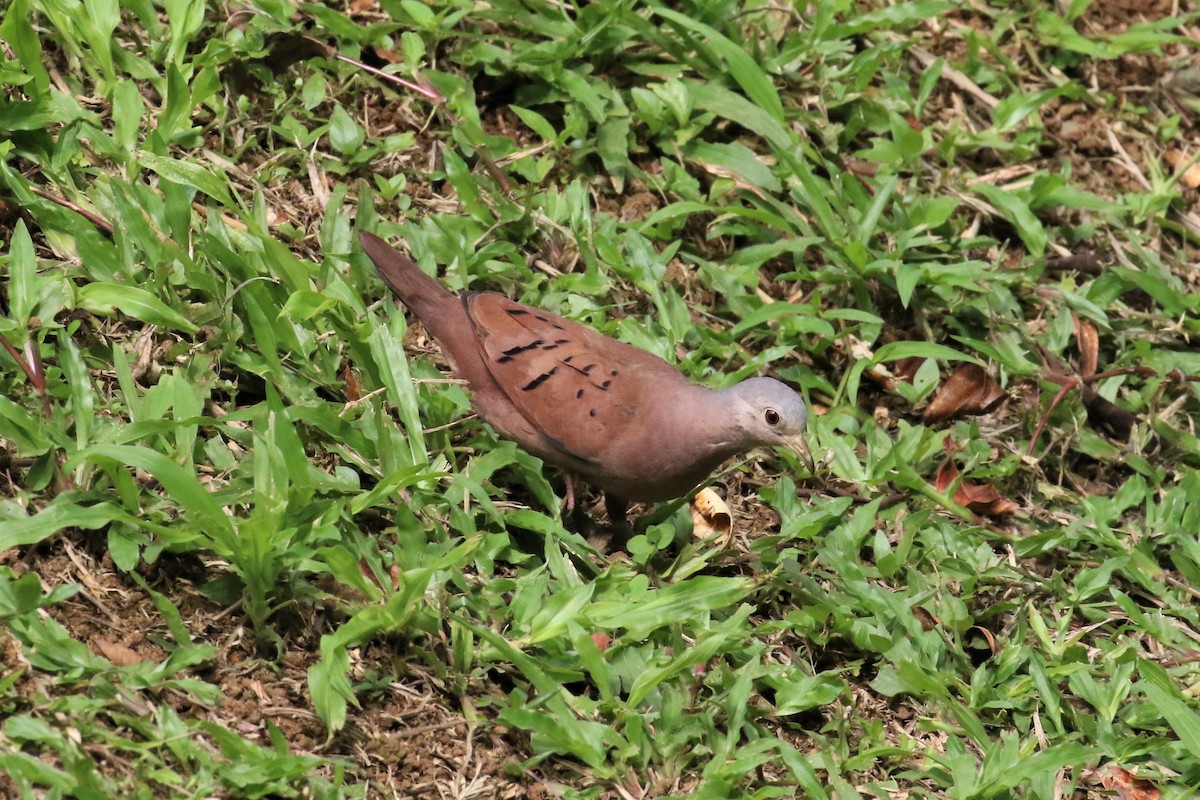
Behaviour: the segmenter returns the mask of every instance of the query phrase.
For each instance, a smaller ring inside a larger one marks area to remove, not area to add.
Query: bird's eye
[[[774,426],[779,424],[781,420],[780,414],[774,409],[769,408],[764,411],[764,421],[770,426]]]

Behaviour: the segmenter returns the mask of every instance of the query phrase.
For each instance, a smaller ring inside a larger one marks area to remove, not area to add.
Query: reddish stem
[[[38,353],[36,343],[31,343],[30,359],[26,360],[4,335],[0,333],[0,344],[15,360],[40,398],[44,415],[48,419],[52,416],[52,411],[47,393],[43,370],[42,370]]]
[[[1052,374],[1046,377],[1062,386],[1039,421],[1026,452],[1027,457],[1032,455],[1035,444],[1047,425],[1050,415],[1072,389],[1076,388],[1081,384],[1077,378]]]
[[[72,202],[44,191],[30,184],[28,188],[36,195],[77,213],[110,236],[114,233],[114,225],[96,214],[87,210]]]

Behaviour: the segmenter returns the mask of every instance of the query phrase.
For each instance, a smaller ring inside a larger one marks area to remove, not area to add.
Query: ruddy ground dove
[[[394,293],[422,323],[472,392],[472,408],[498,432],[528,451],[603,490],[613,524],[623,525],[628,501],[654,502],[680,497],[695,488],[725,460],[758,446],[788,446],[800,455],[812,472],[813,463],[804,437],[806,407],[796,392],[772,378],[751,378],[722,391],[694,385],[664,359],[563,318],[493,293],[452,294],[407,257],[370,232],[359,234],[363,249]]]

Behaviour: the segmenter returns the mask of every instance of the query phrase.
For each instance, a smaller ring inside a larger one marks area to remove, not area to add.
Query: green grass
[[[0,647],[0,793],[34,797],[221,797],[564,796],[1098,798],[1128,770],[1169,797],[1192,797],[1199,786],[1200,454],[1196,191],[1186,181],[1200,144],[1193,75],[1199,8],[1185,3],[1174,19],[1086,2],[820,2],[548,3],[391,0],[332,6],[261,2],[228,16],[196,0],[12,0],[0,24],[0,300]],[[561,480],[469,414],[469,396],[394,307],[355,241],[360,228],[399,242],[450,286],[504,291],[657,353],[712,387],[768,371],[804,392],[823,486],[778,453],[741,461],[719,479],[735,511],[733,546],[693,539],[688,508],[669,505],[642,519],[624,557],[595,552],[561,512]],[[992,413],[925,425],[921,412],[960,362],[981,364],[1009,395]],[[967,483],[993,487],[1018,513],[986,520],[964,507],[961,485],[934,486],[948,458]],[[433,708],[454,732],[444,764],[419,731]],[[1082,374],[1088,325],[1098,333],[1098,380]],[[1136,421],[1126,442],[1105,421]]]

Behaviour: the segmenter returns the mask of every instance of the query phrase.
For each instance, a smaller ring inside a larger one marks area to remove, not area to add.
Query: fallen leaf
[[[95,644],[96,649],[106,658],[116,666],[129,666],[146,660],[135,651],[125,645],[106,639],[96,639]]]
[[[978,484],[963,480],[959,484],[953,498],[955,502],[975,513],[986,516],[1005,516],[1013,513],[1020,507],[1016,502],[1003,496],[990,484]],[[937,490],[944,493],[952,485],[959,475],[957,468],[951,460],[947,459],[938,470],[935,480]]]
[[[1098,332],[1094,325],[1075,316],[1075,333],[1078,343],[1080,358],[1079,373],[1085,377],[1095,375],[1098,363]]]
[[[345,397],[349,403],[354,403],[361,399],[362,395],[361,384],[356,374],[350,366],[349,362],[346,362],[343,367],[342,375],[345,385]]]
[[[999,654],[1003,648],[998,642],[994,634],[988,629],[979,625],[975,625],[968,629],[971,632],[978,632],[986,642],[993,656]]]
[[[844,162],[846,169],[852,174],[867,177],[874,177],[877,173],[879,168],[878,164],[860,159],[847,158]]]
[[[912,610],[913,615],[917,619],[923,630],[927,632],[932,630],[939,626],[941,622],[939,618],[921,606],[915,606]]]
[[[896,379],[887,364],[873,364],[865,370],[865,375],[883,387],[886,392],[896,393],[895,381]],[[851,335],[845,345],[838,348],[845,352],[856,361],[874,361],[874,351],[867,342]]]
[[[1110,763],[1098,771],[1101,785],[1106,789],[1115,791],[1117,797],[1121,800],[1158,800],[1162,793],[1148,781],[1138,778],[1128,771],[1117,765]]]
[[[403,55],[396,51],[374,46],[373,52],[379,59],[389,64],[403,63]]]
[[[1102,429],[1121,441],[1128,441],[1132,433],[1133,426],[1138,422],[1138,417],[1100,395],[1094,387],[1086,383],[1081,385],[1081,392],[1089,423],[1094,427]],[[1092,324],[1075,317],[1075,333],[1080,354],[1079,374],[1086,378],[1095,375],[1098,365],[1098,332]]]
[[[732,528],[732,517],[726,502],[710,487],[704,487],[693,499],[691,505],[694,538],[703,540],[715,535],[729,536]]]
[[[591,638],[601,653],[605,652],[608,648],[612,641],[611,637],[603,633],[597,632],[592,634],[591,633]]]
[[[939,389],[924,413],[924,422],[935,423],[959,416],[987,414],[1008,396],[983,367],[975,364],[964,364],[958,368]]]
[[[898,360],[893,367],[893,372],[896,378],[909,383],[913,382],[918,371],[927,359],[920,356],[911,356]]]

